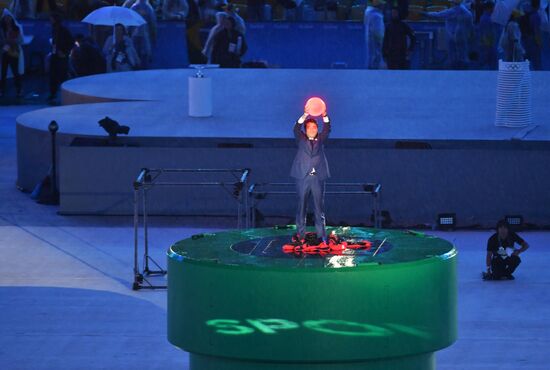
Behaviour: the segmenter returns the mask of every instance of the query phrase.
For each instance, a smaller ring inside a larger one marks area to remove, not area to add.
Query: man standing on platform
[[[291,171],[291,176],[296,179],[297,192],[298,198],[298,206],[296,218],[297,233],[296,237],[300,240],[304,238],[306,226],[307,206],[309,195],[311,194],[313,198],[315,224],[317,237],[326,243],[326,237],[324,207],[324,194],[325,180],[330,177],[330,174],[326,157],[324,151],[324,143],[328,138],[331,128],[330,121],[325,110],[322,115],[323,125],[322,131],[319,134],[317,121],[308,115],[306,106],[306,113],[303,114],[294,125],[294,134],[298,146],[298,150],[293,163]]]
[[[509,230],[509,224],[504,220],[497,222],[497,232],[490,237],[487,244],[487,254],[486,258],[487,272],[482,274],[485,280],[499,280],[502,278],[510,280],[514,279],[512,274],[521,262],[519,255],[529,248],[529,245],[513,231]],[[507,248],[513,249],[512,255],[508,256]],[[516,243],[522,247],[518,249],[514,248]]]

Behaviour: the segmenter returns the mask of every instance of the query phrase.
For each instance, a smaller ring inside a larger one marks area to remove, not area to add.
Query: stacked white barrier
[[[496,118],[495,125],[507,127],[523,127],[533,124],[533,119],[531,95],[531,76],[529,66],[529,61],[515,62],[506,62],[499,59],[499,66],[497,86],[497,97]]]

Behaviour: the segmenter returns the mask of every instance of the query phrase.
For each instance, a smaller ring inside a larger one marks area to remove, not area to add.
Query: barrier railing
[[[328,196],[339,195],[370,195],[372,199],[373,221],[373,225],[376,229],[381,227],[380,197],[381,197],[381,184],[375,183],[326,183],[324,194]],[[255,227],[256,221],[256,208],[261,201],[271,196],[296,196],[295,183],[253,183],[248,189],[249,203],[251,208],[248,214],[250,218],[250,223],[251,227]]]

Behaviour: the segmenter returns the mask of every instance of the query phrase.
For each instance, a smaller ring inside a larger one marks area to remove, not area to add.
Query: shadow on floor
[[[149,302],[130,296],[104,291],[48,287],[0,287],[0,368],[13,370],[24,369],[40,370],[45,369],[151,369],[186,369],[187,354],[171,345],[166,338],[166,312]]]

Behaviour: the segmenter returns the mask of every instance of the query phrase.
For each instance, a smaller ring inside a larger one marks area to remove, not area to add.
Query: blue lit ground
[[[188,355],[170,346],[166,339],[166,291],[132,291],[132,221],[130,217],[66,217],[57,215],[55,207],[37,205],[14,187],[16,175],[15,116],[36,107],[0,107],[0,369],[13,370],[72,369],[187,369]],[[524,261],[512,282],[481,282],[478,276],[484,265],[484,246],[489,231],[436,232],[436,234],[456,243],[459,253],[459,339],[453,346],[438,353],[438,370],[494,370],[511,369],[547,370],[550,344],[550,248],[550,232],[531,232],[522,234],[533,248],[523,256]],[[211,223],[213,228],[219,230],[233,227],[233,220],[159,218],[154,220],[150,238],[153,243],[153,256],[164,264],[164,252],[170,243],[202,231]]]

